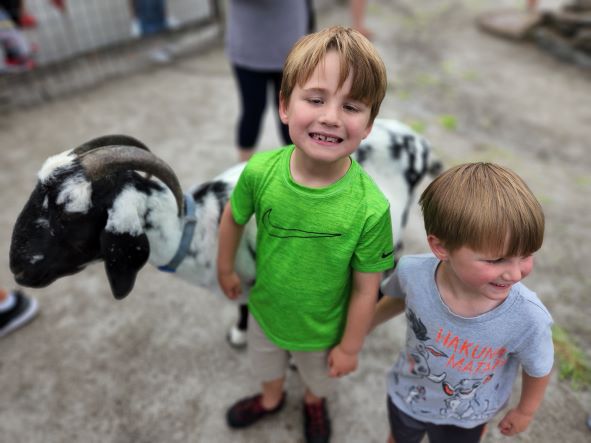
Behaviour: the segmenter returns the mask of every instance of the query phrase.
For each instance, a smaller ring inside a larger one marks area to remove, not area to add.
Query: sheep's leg
[[[246,346],[246,333],[248,325],[248,308],[246,304],[240,304],[238,308],[238,320],[236,324],[232,326],[227,335],[228,341],[231,346],[237,348],[242,348]]]

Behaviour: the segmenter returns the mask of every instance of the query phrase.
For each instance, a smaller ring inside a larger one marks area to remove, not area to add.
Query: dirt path
[[[226,302],[149,267],[143,268],[132,295],[120,303],[112,299],[101,265],[96,265],[73,277],[63,279],[42,290],[29,291],[40,299],[42,315],[29,327],[1,341],[0,433],[3,441],[56,443],[71,442],[129,443],[148,442],[301,442],[301,386],[296,377],[289,377],[287,411],[265,425],[238,434],[227,430],[223,420],[224,409],[236,398],[252,392],[245,355],[229,349],[224,340],[225,331],[235,318],[234,308]],[[591,107],[585,105],[591,95],[590,72],[559,62],[530,44],[507,42],[479,32],[474,25],[475,16],[483,10],[516,2],[484,0],[371,0],[367,19],[390,72],[392,87],[380,114],[422,127],[446,166],[469,160],[492,160],[508,165],[524,176],[543,203],[548,222],[546,241],[528,285],[537,291],[559,324],[566,328],[589,355],[591,338],[590,278],[585,266],[591,261],[590,154]],[[5,287],[13,282],[7,265],[10,233],[17,214],[33,186],[36,172],[45,158],[95,136],[110,133],[125,133],[139,137],[175,168],[184,187],[213,176],[234,163],[233,124],[237,111],[234,84],[220,45],[207,51],[155,70],[110,83],[83,94],[5,116],[0,122],[1,174],[0,280]],[[342,382],[342,391],[331,403],[335,442],[384,442],[386,433],[384,373],[394,359],[404,335],[403,321],[398,319],[369,337],[359,371]],[[588,394],[576,393],[555,377],[533,427],[512,441],[536,443],[585,442],[591,437],[583,422],[591,407]],[[415,210],[405,237],[406,252],[425,251],[422,227]],[[319,25],[347,22],[345,10],[334,9],[320,15]],[[267,118],[262,148],[277,146],[274,121]],[[492,426],[484,442],[506,441]]]

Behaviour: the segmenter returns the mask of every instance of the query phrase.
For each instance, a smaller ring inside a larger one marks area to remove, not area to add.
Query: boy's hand
[[[352,372],[357,368],[358,362],[358,353],[346,353],[339,344],[330,351],[328,356],[329,376],[336,378],[346,375]]]
[[[506,436],[511,436],[524,431],[529,425],[533,418],[533,415],[523,413],[517,408],[515,408],[508,411],[508,412],[498,425],[498,427],[501,433]]]
[[[224,293],[229,299],[234,300],[238,298],[242,292],[241,284],[240,279],[236,272],[233,271],[228,273],[218,273],[218,281],[221,288]]]

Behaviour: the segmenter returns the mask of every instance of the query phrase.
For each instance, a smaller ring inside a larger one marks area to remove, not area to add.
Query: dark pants
[[[0,6],[4,9],[16,26],[20,26],[21,6],[21,0],[0,0]]]
[[[164,31],[166,28],[166,21],[165,0],[135,0],[134,2],[135,14],[140,23],[142,35],[148,35]]]
[[[281,84],[282,71],[257,71],[237,66],[233,66],[239,89],[242,108],[238,123],[237,136],[237,143],[240,148],[253,149],[257,142],[267,101],[267,89],[269,82],[273,83],[274,99],[277,109],[279,102],[279,92]],[[291,140],[287,126],[280,122],[280,133],[284,144],[291,144]]]
[[[396,407],[388,395],[388,414],[391,432],[396,443],[420,443],[426,433],[430,443],[478,443],[481,439],[486,423],[469,429],[451,425],[441,425],[425,422],[418,421],[401,411]]]

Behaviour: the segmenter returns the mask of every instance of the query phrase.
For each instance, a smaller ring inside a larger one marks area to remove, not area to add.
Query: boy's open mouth
[[[492,285],[499,288],[506,288],[510,286],[509,284],[503,284],[491,283],[491,285]]]
[[[318,133],[310,133],[310,137],[316,140],[331,143],[339,143],[343,141],[343,139],[341,138],[327,135]]]

